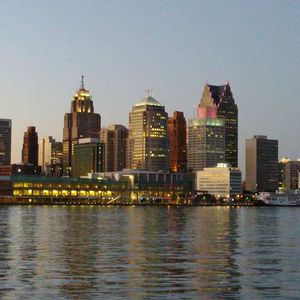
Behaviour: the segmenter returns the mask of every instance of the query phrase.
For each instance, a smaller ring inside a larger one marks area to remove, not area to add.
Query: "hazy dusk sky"
[[[146,89],[153,89],[153,97],[164,104],[170,116],[174,110],[183,111],[188,119],[193,116],[194,105],[199,103],[205,82],[218,85],[229,81],[239,110],[239,165],[244,170],[244,140],[255,134],[262,134],[279,140],[279,157],[300,158],[299,120],[300,110],[300,1],[187,1],[167,0],[151,1],[1,1],[0,11],[1,35],[0,62],[1,108],[0,118],[11,118],[13,122],[12,162],[20,162],[23,134],[28,126],[36,126],[39,137],[52,136],[58,140],[62,140],[64,112],[69,112],[72,97],[80,85],[81,74],[85,74],[85,85],[92,95],[96,112],[101,114],[103,127],[113,122],[128,125],[128,115],[133,105],[144,96]]]

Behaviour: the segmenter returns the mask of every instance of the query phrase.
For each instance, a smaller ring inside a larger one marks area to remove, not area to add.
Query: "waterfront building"
[[[203,119],[195,118],[188,121],[188,141],[187,146],[188,166],[188,170],[194,172],[202,170],[207,167],[215,167],[219,163],[223,163],[225,159],[225,140],[224,135],[225,133],[224,120],[215,118],[213,119]]]
[[[168,138],[169,160],[170,172],[187,172],[187,155],[186,132],[186,121],[183,112],[175,111],[172,117],[168,117]]]
[[[128,180],[120,180],[118,181],[110,179],[103,180],[93,179],[88,179],[65,177],[35,176],[15,176],[0,176],[0,196],[12,196],[20,202],[28,203],[49,204],[57,203],[58,204],[97,204],[106,203],[120,196],[129,198],[130,192],[130,182]]]
[[[215,167],[209,168],[204,168],[204,170],[197,172],[196,179],[196,184],[197,190],[204,191],[214,195],[216,198],[223,197],[229,197],[237,195],[242,193],[241,182],[241,173],[240,169],[231,167],[227,164],[219,164]]]
[[[246,191],[252,192],[257,193],[255,192],[265,191],[269,192],[274,191],[278,188],[278,140],[267,139],[267,136],[256,135],[251,139],[246,139]]]
[[[227,83],[224,85],[217,86],[208,84],[205,85],[203,94],[200,103],[198,107],[197,115],[199,119],[212,119],[216,118],[224,120],[225,130],[225,156],[224,161],[234,167],[238,167],[238,109],[232,94],[230,85]]]
[[[101,119],[100,114],[94,113],[94,108],[92,98],[89,93],[89,91],[85,89],[84,84],[83,75],[80,89],[76,92],[73,98],[71,105],[71,109],[70,113],[66,113],[64,117],[63,142],[63,153],[64,175],[72,175],[72,158],[74,151],[74,145],[78,143],[79,139],[84,138],[99,138],[100,131],[101,125]]]
[[[11,139],[12,121],[9,119],[0,119],[0,165],[9,165],[11,162]]]
[[[89,173],[100,172],[104,170],[104,144],[99,142],[99,139],[93,138],[85,138],[83,139],[79,139],[79,143],[74,145],[73,166],[73,177],[78,177],[85,176]]]
[[[106,128],[102,128],[100,132],[100,142],[104,143],[105,151],[104,150],[105,155],[104,162],[104,171],[109,172],[114,171],[118,171],[123,170],[126,166],[126,143],[128,136],[128,130],[125,126],[117,124],[112,124]]]
[[[129,180],[131,185],[131,191],[130,198],[134,201],[144,199],[154,199],[161,200],[176,201],[183,198],[188,194],[193,192],[194,178],[193,174],[181,173],[176,173],[157,171],[134,170],[130,169],[123,169],[125,170],[114,172],[90,173],[87,178],[97,179]]]
[[[278,188],[281,190],[293,190],[298,189],[298,183],[300,168],[300,160],[294,160],[294,161],[287,158],[282,158],[278,164],[279,170]]]
[[[31,164],[35,166],[38,166],[38,135],[34,126],[29,126],[31,127],[28,127],[26,132],[24,132],[23,146],[22,151],[22,163],[25,164]]]
[[[62,143],[57,141],[51,136],[47,137],[45,137],[40,140],[39,145],[39,153],[38,162],[42,169],[43,174],[47,175],[48,177],[49,175],[56,176],[61,176],[62,174]]]
[[[129,132],[127,148],[127,168],[151,171],[157,171],[159,170],[168,171],[168,150],[167,127],[167,122],[168,116],[165,111],[165,107],[151,96],[147,96],[133,106],[132,111],[129,115]]]

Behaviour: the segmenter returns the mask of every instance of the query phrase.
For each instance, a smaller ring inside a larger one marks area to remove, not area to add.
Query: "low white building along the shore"
[[[228,198],[239,194],[242,192],[241,183],[241,172],[239,168],[235,168],[231,167],[227,164],[223,163],[219,163],[216,167],[205,168],[201,171],[198,171],[196,177],[196,186],[198,191],[205,191],[209,193],[209,194],[213,194],[216,198],[223,197]]]

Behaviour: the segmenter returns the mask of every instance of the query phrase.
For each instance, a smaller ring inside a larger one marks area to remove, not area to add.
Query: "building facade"
[[[173,117],[169,117],[168,122],[168,137],[169,159],[170,172],[187,172],[187,155],[186,132],[186,121],[183,112],[175,111]]]
[[[163,105],[150,96],[145,96],[141,101],[134,105],[132,111],[129,115],[129,134],[127,142],[127,168],[151,171],[168,170],[168,150],[167,127],[168,116]]]
[[[24,132],[23,146],[22,151],[22,163],[25,164],[31,164],[35,166],[38,166],[38,135],[34,126],[29,126],[31,127],[28,127],[26,132]]]
[[[273,140],[267,139],[267,136],[256,135],[251,139],[247,139],[246,142],[246,191],[257,193],[263,191],[270,192],[275,191],[278,187],[278,140]]]
[[[213,195],[217,198],[222,197],[229,197],[234,196],[242,192],[241,183],[242,180],[241,175],[241,171],[237,168],[233,168],[226,164],[218,164],[217,167],[209,168],[204,168],[204,170],[197,172],[196,181],[197,190],[205,191]]]
[[[9,119],[0,119],[0,165],[10,165],[11,163],[11,137],[12,125],[12,121]]]
[[[198,109],[197,113],[199,119],[210,118],[216,118],[223,119],[225,123],[225,162],[230,164],[233,168],[238,166],[238,109],[232,94],[230,86],[228,82],[227,84],[219,86],[212,85],[206,84],[204,90]]]
[[[223,119],[199,119],[195,118],[188,121],[188,133],[187,146],[188,168],[189,171],[194,172],[202,170],[207,167],[215,167],[219,163],[223,163],[225,159],[225,140],[224,136],[225,132],[224,121]]]
[[[43,174],[47,175],[47,176],[51,175],[52,176],[61,176],[62,174],[62,143],[57,141],[51,136],[47,137],[45,137],[40,140],[39,145],[39,153],[38,162],[42,169]]]
[[[83,139],[80,139],[78,144],[74,144],[73,167],[73,177],[77,177],[86,176],[90,173],[97,172],[102,172],[104,169],[104,144],[99,142],[99,139],[92,138],[87,138]]]
[[[94,108],[92,98],[89,93],[89,91],[85,89],[83,79],[82,75],[82,80],[81,87],[75,94],[73,98],[71,105],[71,109],[70,113],[66,113],[64,117],[63,142],[63,152],[64,174],[67,175],[72,175],[72,158],[74,151],[74,145],[78,143],[79,139],[84,138],[99,138],[100,131],[101,125],[101,119],[100,114],[94,113]]]
[[[108,126],[107,128],[102,128],[100,132],[100,142],[104,144],[105,149],[104,170],[105,172],[120,171],[126,168],[126,151],[127,153],[126,144],[128,136],[128,130],[125,126],[117,124],[113,124]]]
[[[278,165],[279,167],[279,173],[278,188],[281,190],[286,190],[286,191],[298,189],[298,185],[300,168],[300,160],[293,160],[295,161],[286,158],[282,158],[284,159],[281,159]]]

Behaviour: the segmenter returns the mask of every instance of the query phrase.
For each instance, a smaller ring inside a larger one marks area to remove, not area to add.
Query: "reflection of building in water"
[[[212,299],[221,298],[235,295],[239,296],[240,284],[239,274],[240,275],[236,257],[239,247],[238,243],[239,235],[239,222],[240,210],[232,209],[225,207],[219,207],[217,208],[198,208],[193,219],[193,223],[189,224],[190,228],[194,228],[194,230],[191,229],[189,233],[191,246],[190,253],[195,256],[194,267],[195,271],[193,283],[195,289],[199,292],[205,293],[206,297]]]

